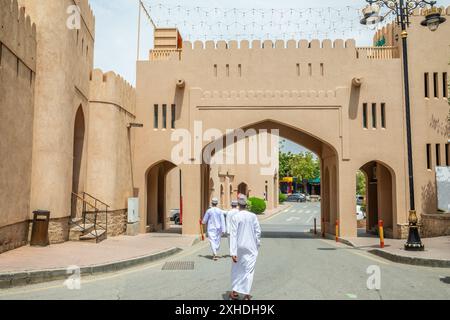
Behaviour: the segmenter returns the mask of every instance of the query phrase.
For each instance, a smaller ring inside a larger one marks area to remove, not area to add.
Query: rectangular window
[[[441,164],[441,159],[440,144],[436,144],[436,166],[440,166]]]
[[[159,119],[158,121],[159,113],[159,108],[158,104],[155,104],[154,107],[154,128],[157,129],[158,127]]]
[[[437,98],[439,97],[438,86],[438,73],[433,73],[433,85],[434,97]]]
[[[167,105],[165,104],[163,104],[162,107],[163,108],[162,111],[163,115],[162,113],[162,128],[165,129],[167,128]]]
[[[226,66],[226,76],[229,77],[230,75],[230,68],[228,63]]]
[[[426,146],[427,158],[427,169],[431,170],[432,169],[431,166],[431,144],[427,144]]]
[[[320,67],[321,76],[324,76],[324,64],[322,63],[321,62]]]
[[[382,128],[386,128],[386,112],[385,103],[381,103],[381,124]]]
[[[242,66],[240,63],[238,66],[238,73],[239,77],[242,77]]]
[[[312,64],[310,63],[308,64],[309,72],[309,76],[312,76],[313,72],[312,68]]]
[[[367,103],[364,103],[363,106],[363,127],[367,129],[368,127],[368,121],[367,117],[368,111],[368,107]]]
[[[450,166],[450,145],[448,142],[445,146],[445,154],[446,162],[446,166]]]
[[[296,68],[297,72],[297,76],[301,76],[301,72],[300,65],[298,62],[296,65],[297,70]]]
[[[214,76],[217,77],[218,76],[217,65],[218,64],[214,64]]]
[[[425,73],[424,76],[424,89],[425,97],[428,98],[429,98],[429,73]]]
[[[376,105],[377,107],[376,103],[372,103],[372,128],[376,128],[377,126],[377,114]]]
[[[171,106],[171,128],[174,129],[175,129],[175,125],[176,113],[176,106],[177,105],[173,104]]]
[[[443,74],[443,96],[444,98],[448,98],[448,84],[449,86],[447,74],[445,71]]]

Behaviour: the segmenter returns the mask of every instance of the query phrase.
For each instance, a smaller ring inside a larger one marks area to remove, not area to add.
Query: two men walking
[[[207,211],[203,220],[203,224],[208,224],[208,236],[213,254],[213,259],[217,261],[217,252],[219,248],[222,234],[226,231],[229,237],[230,255],[232,259],[232,268],[231,273],[232,291],[229,297],[233,300],[237,300],[240,294],[244,295],[244,300],[250,300],[250,293],[254,276],[256,262],[260,245],[261,229],[256,215],[246,210],[247,208],[247,200],[246,196],[240,195],[238,201],[232,201],[232,209],[228,212],[226,220],[226,229],[222,211],[217,207],[218,201],[214,198],[212,201],[212,207]]]

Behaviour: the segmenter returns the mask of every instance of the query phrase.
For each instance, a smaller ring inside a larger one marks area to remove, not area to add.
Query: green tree
[[[366,193],[366,178],[363,172],[359,170],[358,169],[356,176],[356,194],[359,195],[363,195],[363,197]]]
[[[292,176],[297,178],[298,181],[307,180],[311,180],[320,178],[320,161],[315,157],[313,153],[309,152],[304,152],[306,153],[301,153],[293,155],[290,161],[290,165]]]

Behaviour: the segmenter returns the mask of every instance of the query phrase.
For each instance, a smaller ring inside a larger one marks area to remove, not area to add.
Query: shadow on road
[[[441,277],[440,280],[442,282],[448,284],[450,284],[450,277]]]
[[[264,238],[277,238],[296,239],[313,239],[315,238],[312,234],[304,232],[288,231],[262,231],[262,233],[261,237]]]

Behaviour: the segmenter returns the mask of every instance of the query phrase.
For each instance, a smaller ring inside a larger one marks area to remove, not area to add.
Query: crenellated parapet
[[[25,9],[18,6],[17,0],[0,0],[0,42],[22,61],[29,68],[34,71],[36,70],[36,27],[34,23],[32,23],[30,17],[25,14]]]
[[[136,93],[135,88],[120,76],[111,71],[111,72],[104,73],[99,69],[95,69],[92,73],[90,81],[90,102],[105,103],[112,104],[134,115],[135,114],[136,98]]]
[[[418,8],[414,10],[413,13],[414,16],[425,16],[426,14],[426,8]],[[444,16],[450,16],[450,6],[446,7],[440,6],[442,7],[438,7],[442,10],[441,14]]]
[[[262,41],[258,40],[249,41],[247,40],[243,40],[239,42],[234,40],[228,41],[208,41],[204,42],[200,41],[195,41],[194,43],[187,41],[183,41],[183,50],[231,50],[244,49],[260,50],[283,49],[289,50],[298,49],[354,49],[356,46],[355,40],[351,39],[347,40],[338,39],[333,41],[328,39],[322,41],[315,39],[310,41],[308,40],[288,40],[290,41],[278,40],[275,41],[269,40]]]
[[[83,19],[89,31],[93,36],[95,32],[95,17],[92,9],[90,5],[89,4],[89,0],[71,0],[73,1],[79,6],[81,13]]]

